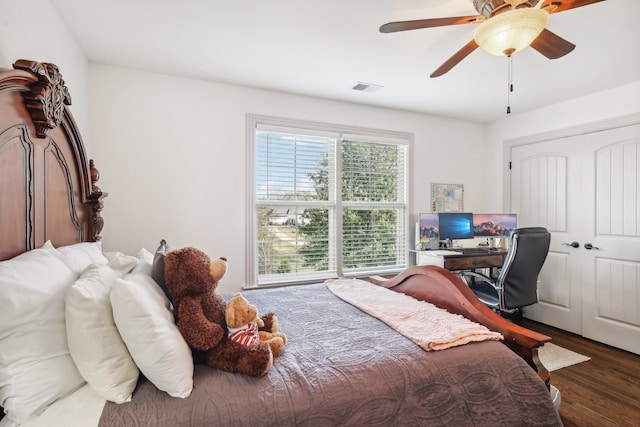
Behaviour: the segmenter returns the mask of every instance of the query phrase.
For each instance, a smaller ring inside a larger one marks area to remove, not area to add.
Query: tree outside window
[[[403,140],[363,135],[350,135],[345,132],[295,128],[285,128],[281,131],[272,126],[265,130],[256,125],[254,134],[255,170],[254,218],[255,228],[252,239],[255,251],[252,262],[256,267],[258,284],[281,282],[311,281],[331,277],[360,273],[374,274],[380,271],[399,270],[407,266],[407,246],[406,238],[408,137]]]

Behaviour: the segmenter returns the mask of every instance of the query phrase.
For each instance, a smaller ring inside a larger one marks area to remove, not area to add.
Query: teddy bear
[[[273,363],[273,355],[269,343],[259,340],[247,346],[229,339],[225,315],[226,305],[224,300],[216,291],[219,281],[227,271],[227,260],[223,257],[212,261],[203,251],[192,247],[187,247],[168,252],[165,261],[165,281],[172,298],[177,325],[186,342],[194,350],[194,355],[201,357],[203,362],[211,367],[235,373],[239,373],[254,377],[266,375]],[[271,327],[274,319],[268,318]]]
[[[229,331],[229,338],[244,345],[250,345],[259,340],[268,343],[274,356],[279,356],[283,353],[286,340],[286,336],[281,332],[275,332],[259,331],[259,328],[264,328],[265,324],[262,318],[258,317],[258,309],[253,305],[238,291],[227,303],[226,312],[226,320]]]

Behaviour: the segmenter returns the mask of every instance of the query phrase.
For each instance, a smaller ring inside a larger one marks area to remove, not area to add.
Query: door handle
[[[584,244],[584,248],[588,250],[595,249],[595,250],[599,250],[599,248],[592,245],[592,244],[588,242]]]
[[[576,241],[574,241],[570,243],[562,243],[562,245],[570,246],[574,248],[577,248],[581,245]],[[586,247],[587,243],[586,245],[585,243],[585,249]],[[592,248],[587,248],[590,249]]]

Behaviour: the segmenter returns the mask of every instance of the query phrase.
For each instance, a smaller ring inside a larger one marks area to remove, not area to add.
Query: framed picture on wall
[[[432,183],[431,186],[431,208],[432,212],[464,212],[464,207],[463,199],[464,195],[464,188],[463,184],[454,184]]]

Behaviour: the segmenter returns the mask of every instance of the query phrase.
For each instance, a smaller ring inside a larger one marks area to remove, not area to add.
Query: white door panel
[[[582,275],[584,279],[583,306],[583,336],[640,354],[640,256],[640,184],[640,126],[631,126],[590,135],[583,141],[584,183],[593,183],[593,190],[584,192],[589,221],[585,225],[583,251],[588,254]],[[589,243],[595,248],[590,250],[584,249],[584,243]]]
[[[546,226],[552,234],[549,256],[540,276],[539,291],[540,302],[525,309],[525,316],[640,354],[640,124],[603,131],[566,137],[512,148],[512,171],[511,192],[512,210],[518,214],[519,226]],[[577,249],[567,245],[573,242],[579,242]]]
[[[574,288],[571,284],[570,265],[572,261],[569,253],[565,252],[550,251],[539,276],[538,287],[539,303],[524,308],[524,315],[529,318],[576,333],[581,333],[581,322],[580,305]]]
[[[569,257],[567,253],[549,252],[545,265],[539,276],[538,294],[540,303],[554,306],[560,309],[569,310],[571,306],[571,295],[569,286],[551,286],[555,283],[561,284],[569,282]]]
[[[559,146],[555,141],[513,147],[512,152],[512,211],[518,214],[518,227],[537,226],[546,227],[551,233],[551,242],[548,257],[539,276],[538,289],[540,303],[524,308],[525,316],[532,319],[576,333],[581,333],[582,309],[580,282],[573,273],[579,263],[579,250],[566,245],[577,239],[580,216],[573,212],[575,218],[571,218],[572,211],[568,208],[572,202],[576,203],[577,190],[572,190],[571,185],[578,185],[570,177],[580,173],[581,165],[571,150],[575,150],[574,143]]]

